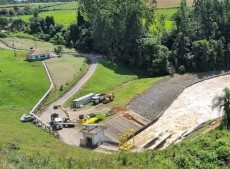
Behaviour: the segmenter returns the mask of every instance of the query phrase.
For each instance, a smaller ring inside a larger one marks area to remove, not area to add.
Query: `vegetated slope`
[[[14,166],[17,168],[40,168],[96,168],[175,168],[187,168],[198,167],[196,168],[227,167],[229,165],[230,157],[230,139],[229,141],[230,132],[224,129],[213,131],[198,138],[194,141],[184,141],[181,143],[170,147],[162,151],[154,150],[155,151],[150,150],[139,153],[129,153],[121,152],[110,155],[101,153],[96,153],[90,150],[70,146],[63,143],[56,139],[51,135],[43,131],[39,128],[30,123],[21,123],[19,119],[24,112],[22,111],[0,111],[0,158],[1,156],[0,165],[7,166],[7,167]],[[39,65],[40,62],[27,63],[17,59],[11,55],[14,52],[10,51],[1,50],[0,60],[1,70],[6,70],[5,67],[19,70],[23,68],[31,73],[35,73],[32,79],[36,80],[36,84],[31,84],[32,77],[27,74],[24,74],[24,89],[30,92],[26,92],[22,100],[24,101],[19,103],[19,105],[27,104],[29,109],[33,107],[35,100],[43,95],[43,92],[31,92],[31,88],[39,84],[39,89],[46,83],[46,88],[48,88],[48,80],[43,69],[39,69],[42,67],[33,67],[30,65]],[[7,76],[9,78],[14,77],[16,73],[10,71]],[[13,92],[17,95],[20,95],[20,90],[16,90],[14,91],[8,91],[8,93]],[[11,145],[14,144],[20,148],[19,150],[14,150]],[[11,100],[14,104],[18,101],[16,97],[12,97]],[[0,95],[3,95],[6,88],[0,90]],[[37,80],[35,75],[38,71],[40,75]],[[0,83],[2,83],[2,71],[0,73],[1,79]],[[36,72],[30,71],[36,68]],[[9,95],[5,95],[5,98],[9,98]],[[2,55],[5,51],[7,55]],[[46,79],[44,83],[43,76]],[[26,101],[25,98],[31,98]],[[41,76],[41,71],[44,74]]]
[[[230,132],[224,129],[222,130],[218,129],[207,134],[203,135],[201,133],[200,137],[193,141],[188,140],[170,147],[162,151],[156,150],[149,150],[139,153],[130,153],[120,152],[112,154],[112,155],[100,153],[96,153],[90,150],[67,145],[52,137],[50,134],[46,133],[39,128],[29,123],[22,123],[18,120],[23,112],[8,112],[1,112],[0,125],[1,130],[0,131],[0,156],[8,166],[12,165],[18,168],[29,168],[33,165],[33,168],[92,168],[190,168],[194,167],[201,168],[227,167],[229,165],[230,157]],[[11,144],[21,147],[18,151],[11,148]]]
[[[26,50],[30,50],[30,48],[33,48],[33,50],[38,49],[48,51],[54,51],[54,48],[58,46],[56,45],[55,45],[49,42],[37,41],[31,40],[33,39],[16,38],[0,38],[0,40],[7,44],[10,47],[12,47],[12,43],[14,42],[15,48],[20,49]],[[63,48],[63,52],[76,52],[73,48],[69,49],[70,48]],[[37,44],[37,49],[36,47]]]
[[[112,90],[123,83],[130,80],[138,78],[138,76],[134,73],[128,69],[121,65],[104,59],[101,59],[99,64],[95,72],[91,78],[86,83],[82,88],[74,97],[68,101],[67,105],[70,105],[72,100],[90,93],[106,93]]]
[[[88,64],[86,63],[87,61],[87,59],[83,57],[66,54],[65,54],[60,58],[53,58],[45,61],[53,80],[56,88],[52,93],[51,97],[48,101],[52,101],[57,98],[63,93],[70,87],[80,78],[83,76],[86,70]]]
[[[17,59],[14,55],[14,52],[6,50],[0,49],[0,93],[1,91],[0,98],[0,109],[9,109],[13,106],[16,109],[27,109],[32,107],[44,94],[48,90],[49,86],[49,82],[47,78],[46,74],[41,62],[33,62],[31,63],[24,61],[26,52],[17,52],[18,56]]]
[[[136,80],[125,86],[120,89],[114,93],[116,97],[113,102],[108,105],[112,107],[119,105],[121,105],[123,106],[127,105],[132,98],[137,95],[139,95],[149,88],[152,84],[164,78],[166,78],[166,76],[164,77],[146,78]]]
[[[148,119],[153,120],[165,111],[179,95],[186,87],[193,84],[201,81],[208,78],[216,76],[210,73],[200,73],[202,74],[184,75],[179,75],[172,77],[166,78],[156,82],[145,92],[131,101],[129,106],[128,108],[145,117]]]

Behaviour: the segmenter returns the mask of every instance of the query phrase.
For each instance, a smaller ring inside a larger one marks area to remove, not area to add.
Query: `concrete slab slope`
[[[226,72],[221,72],[214,74],[209,73],[205,73],[186,75],[178,75],[173,77],[169,77],[156,82],[146,91],[140,95],[131,100],[128,106],[128,110],[129,109],[148,119],[152,121],[154,120],[164,113],[164,112],[173,102],[183,91],[185,88],[194,84],[210,78],[218,77],[218,76],[230,73],[230,71],[224,71]]]
[[[193,85],[185,89],[179,96],[157,121],[149,127],[140,133],[136,136],[135,141],[137,147],[143,147],[157,137],[156,143],[164,140],[165,144],[161,146],[164,148],[168,146],[172,143],[179,137],[180,137],[184,134],[188,133],[195,129],[198,125],[205,122],[219,117],[224,115],[216,109],[212,110],[212,100],[217,96],[221,95],[224,88],[226,87],[230,88],[230,75],[222,76],[207,80],[201,82]],[[152,144],[149,148],[155,148],[157,145]],[[163,139],[167,137],[167,141]]]

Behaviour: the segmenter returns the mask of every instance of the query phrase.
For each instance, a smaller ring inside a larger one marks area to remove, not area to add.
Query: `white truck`
[[[51,113],[51,121],[50,125],[52,126],[54,130],[61,130],[63,127],[63,122],[61,118],[59,117],[57,113],[53,113],[52,115]]]
[[[92,102],[95,106],[96,105],[104,101],[106,96],[106,94],[97,94],[93,97],[92,98]]]

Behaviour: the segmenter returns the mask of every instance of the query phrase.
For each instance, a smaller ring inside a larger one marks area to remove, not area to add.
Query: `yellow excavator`
[[[106,104],[113,101],[114,97],[115,99],[114,93],[109,93],[111,94],[107,94],[104,101],[102,102],[105,104]]]
[[[77,120],[70,120],[69,113],[60,105],[56,105],[52,108],[55,109],[59,109],[60,108],[66,115],[67,116],[63,118],[63,123],[73,123],[77,123]],[[75,127],[75,125],[69,124],[68,125],[66,124],[65,127]]]

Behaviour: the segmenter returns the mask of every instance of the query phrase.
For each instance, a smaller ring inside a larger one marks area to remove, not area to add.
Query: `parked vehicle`
[[[84,106],[82,105],[84,105],[91,102],[92,101],[92,97],[96,96],[95,95],[94,93],[90,93],[90,94],[84,96],[77,99],[73,100],[73,108],[80,108]]]
[[[21,122],[30,122],[34,120],[36,118],[32,115],[26,116],[28,115],[24,114],[23,115],[20,119]]]
[[[51,113],[51,123],[50,123],[54,130],[61,130],[63,127],[63,123],[62,125],[63,122],[57,113],[53,113],[52,115]]]
[[[93,97],[92,98],[92,102],[95,106],[96,105],[104,101],[106,96],[106,94],[97,94]]]
[[[108,102],[112,102],[115,97],[113,93],[109,93],[111,94],[107,94],[103,102],[105,104],[110,103]]]

